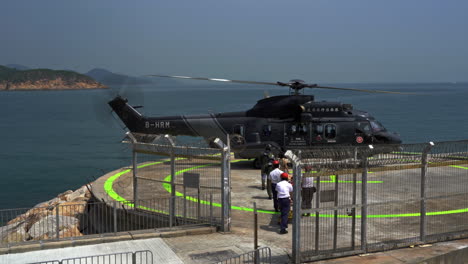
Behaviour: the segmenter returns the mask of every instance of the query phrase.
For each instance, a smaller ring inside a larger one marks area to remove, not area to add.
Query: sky
[[[0,65],[15,63],[35,68],[69,69],[84,73],[96,67],[131,75],[162,74],[195,76],[260,81],[288,80],[297,78],[312,82],[326,83],[355,82],[445,82],[468,81],[468,1],[462,0],[386,0],[305,0],[301,1],[255,0],[224,1],[220,0],[190,0],[171,1],[149,0],[130,1],[126,0],[82,0],[78,1],[46,0],[36,0],[2,1],[0,12]]]

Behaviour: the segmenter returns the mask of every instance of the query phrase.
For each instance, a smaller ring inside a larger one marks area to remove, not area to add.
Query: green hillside
[[[7,82],[13,84],[28,82],[34,83],[34,82],[42,80],[49,80],[62,79],[63,83],[72,84],[78,82],[82,82],[89,83],[96,82],[95,80],[88,76],[71,71],[60,70],[40,69],[22,70],[18,70],[6,67],[0,65],[0,82]]]

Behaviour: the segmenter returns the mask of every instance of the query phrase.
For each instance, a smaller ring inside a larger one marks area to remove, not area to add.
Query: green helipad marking
[[[117,194],[113,189],[113,182],[123,175],[131,171],[131,169],[127,169],[109,177],[104,184],[104,188],[107,194],[113,199],[134,208],[134,204]],[[416,217],[420,216],[420,213],[408,213],[404,214],[391,214],[371,215],[367,215],[368,218],[384,218],[407,217]],[[427,216],[444,215],[450,214],[467,213],[468,211],[468,207],[463,209],[450,210],[444,211],[430,212],[426,213]],[[176,175],[195,169],[220,164],[218,163],[213,163],[193,167],[181,170],[176,172]],[[254,212],[253,208],[235,206],[231,206],[231,209],[243,211]],[[157,162],[149,163],[138,166],[137,168],[142,168],[166,162],[167,160]],[[150,211],[168,214],[168,212],[157,210],[142,206],[137,207]],[[280,213],[268,210],[256,210],[260,213],[274,214],[278,214]],[[169,192],[171,191],[170,184],[166,183],[163,183],[163,188]],[[327,217],[325,218],[335,217],[335,214],[319,214],[319,217]],[[198,202],[198,199],[189,196],[185,196],[188,201]],[[468,167],[464,167],[455,165],[450,165],[450,167],[459,168],[468,170]],[[338,218],[352,218],[352,216],[346,215],[337,215]],[[171,181],[171,175],[164,177],[164,181]],[[205,204],[211,204],[208,201],[200,200],[200,203]],[[217,203],[212,203],[212,206],[221,207],[221,204]],[[230,163],[245,161],[246,160],[234,160]],[[181,192],[176,192],[176,196],[183,196]],[[355,215],[356,218],[361,218],[361,215]],[[316,214],[313,214],[309,217],[316,217]],[[324,183],[328,181],[320,181]],[[329,177],[335,176],[333,174]],[[375,181],[377,184],[379,181]]]
[[[468,167],[466,167],[455,165],[450,165],[450,167],[458,168],[468,170]]]

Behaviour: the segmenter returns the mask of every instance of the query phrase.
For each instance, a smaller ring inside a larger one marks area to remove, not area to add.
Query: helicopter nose
[[[399,134],[395,133],[384,132],[380,132],[373,135],[376,143],[395,144],[401,144],[402,142],[401,138],[400,138]]]
[[[389,133],[388,137],[390,145],[391,144],[401,144],[402,142],[400,135],[396,133]]]

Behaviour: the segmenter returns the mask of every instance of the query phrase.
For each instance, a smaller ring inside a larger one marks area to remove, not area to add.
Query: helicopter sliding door
[[[301,123],[297,122],[299,123],[288,123],[284,125],[284,138],[285,146],[288,147],[305,147],[310,145],[310,139],[311,123]]]

